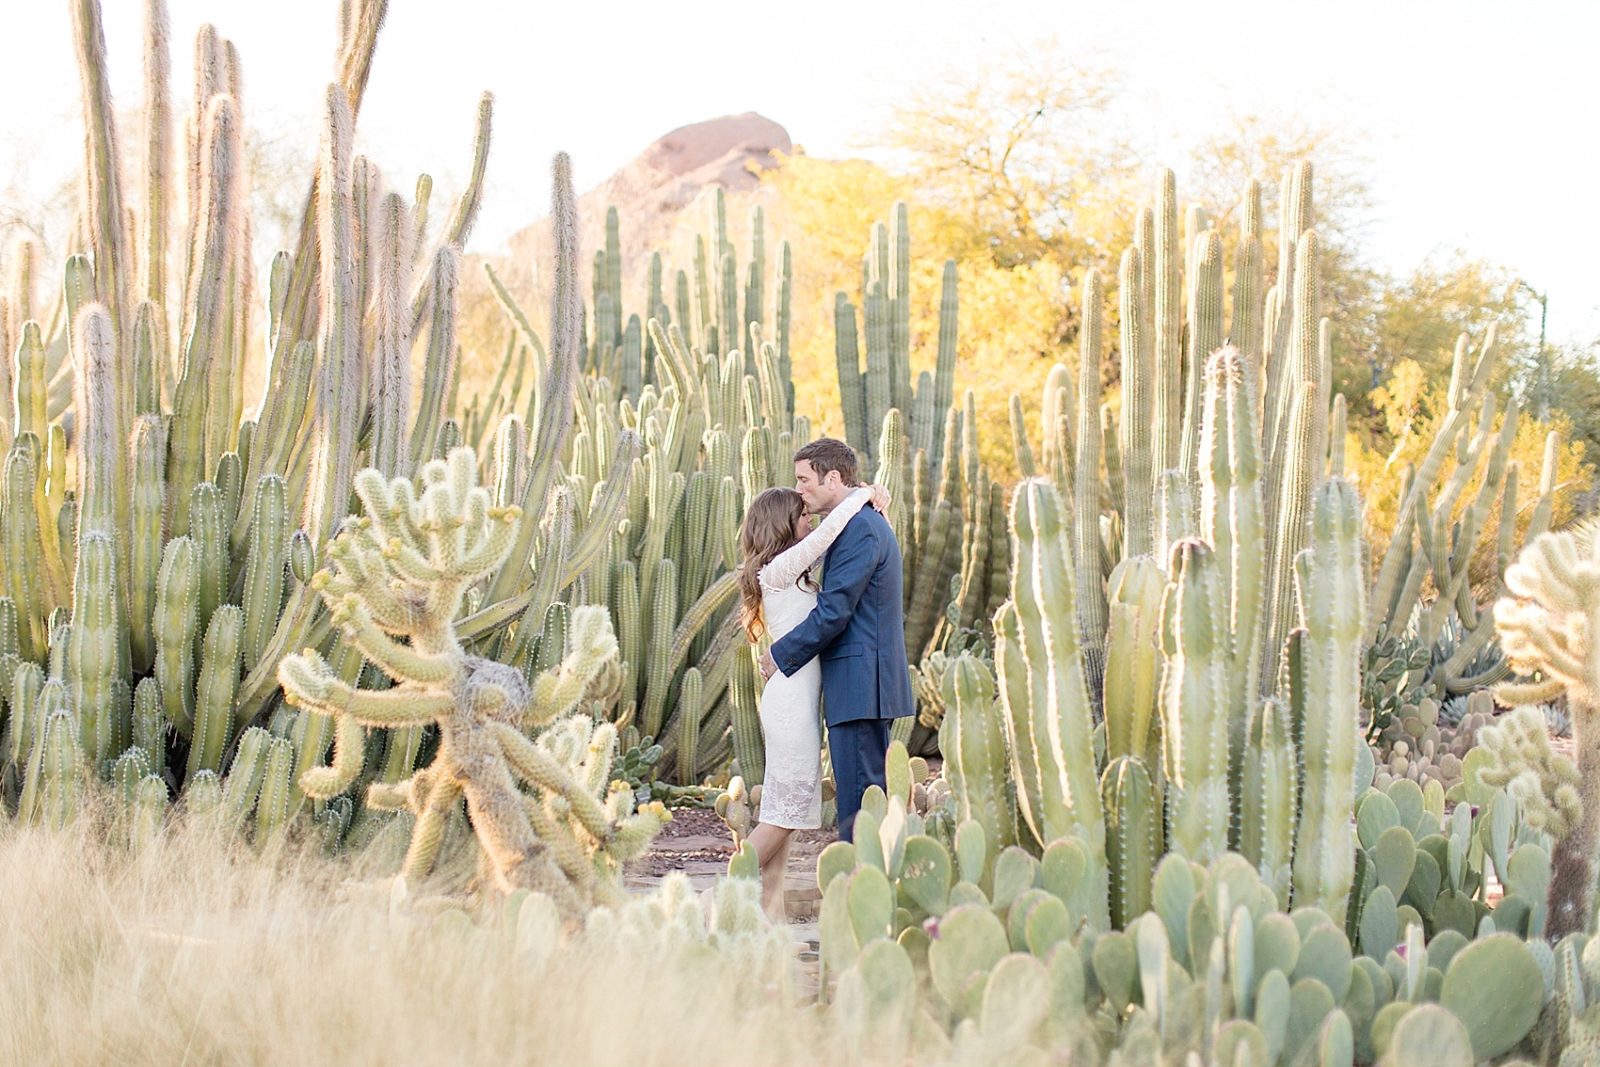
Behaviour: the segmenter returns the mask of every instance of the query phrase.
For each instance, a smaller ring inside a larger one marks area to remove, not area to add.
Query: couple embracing
[[[884,489],[859,484],[856,453],[842,441],[824,437],[805,446],[794,455],[795,488],[767,488],[752,502],[741,531],[740,583],[743,627],[753,643],[768,635],[773,645],[760,659],[764,684],[759,705],[766,759],[758,826],[748,836],[760,859],[766,908],[781,919],[781,889],[792,830],[821,826],[820,703],[825,713],[841,840],[852,841],[854,820],[867,786],[885,784],[885,758],[892,720],[914,714],[904,637],[902,557],[893,531],[883,513],[889,501]],[[824,565],[820,584],[812,574],[819,560]]]

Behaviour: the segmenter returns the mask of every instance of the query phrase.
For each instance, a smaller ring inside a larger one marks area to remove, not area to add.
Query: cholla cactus
[[[410,809],[417,816],[402,874],[417,880],[432,870],[449,819],[463,795],[498,889],[530,888],[548,892],[572,909],[621,900],[620,863],[642,851],[668,815],[659,803],[635,814],[632,790],[610,780],[617,739],[613,725],[567,716],[618,647],[603,608],[588,607],[572,612],[570,652],[557,668],[528,681],[515,667],[467,654],[453,626],[467,589],[499,567],[516,539],[520,508],[491,506],[488,493],[476,484],[476,459],[470,448],[459,448],[420,470],[420,494],[407,479],[388,480],[371,468],[355,478],[366,516],[349,520],[327,550],[335,569],[320,571],[313,581],[348,640],[399,683],[386,691],[359,690],[341,681],[320,654],[310,650],[285,659],[278,674],[291,702],[337,721],[334,765],[305,772],[300,781],[308,796],[327,799],[349,788],[362,767],[362,726],[397,728],[437,723],[441,741],[434,761],[397,785],[376,784],[368,791],[369,806]],[[545,726],[537,742],[528,740],[523,728]]]
[[[1594,880],[1593,856],[1600,843],[1600,723],[1595,722],[1600,694],[1600,667],[1595,658],[1594,634],[1600,625],[1600,539],[1583,539],[1566,532],[1541,534],[1506,572],[1505,583],[1510,596],[1497,602],[1495,616],[1504,649],[1519,673],[1537,676],[1533,682],[1503,685],[1497,694],[1508,704],[1531,704],[1551,699],[1566,690],[1576,748],[1581,810],[1568,812],[1572,827],[1554,848],[1549,895],[1549,936],[1553,941],[1589,926]],[[1568,810],[1547,794],[1556,810]]]
[[[1577,822],[1581,811],[1578,771],[1571,761],[1552,750],[1545,718],[1539,707],[1525,706],[1515,710],[1479,733],[1479,744],[1493,761],[1479,772],[1479,781],[1494,788],[1504,788],[1519,803],[1524,822],[1558,839],[1563,838]]]

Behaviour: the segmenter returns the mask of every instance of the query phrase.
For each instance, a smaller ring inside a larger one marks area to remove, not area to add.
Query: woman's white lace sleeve
[[[797,544],[777,556],[762,569],[759,576],[763,585],[774,590],[780,590],[793,585],[821,559],[849,522],[871,498],[871,491],[863,486],[854,490],[809,534]]]

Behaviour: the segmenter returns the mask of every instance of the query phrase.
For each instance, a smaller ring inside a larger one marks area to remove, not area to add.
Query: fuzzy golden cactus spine
[[[1600,847],[1600,701],[1600,665],[1597,661],[1596,633],[1600,633],[1600,537],[1545,532],[1526,547],[1504,576],[1508,595],[1495,605],[1495,619],[1504,649],[1520,673],[1537,676],[1533,682],[1500,686],[1498,696],[1511,704],[1529,704],[1566,692],[1576,749],[1579,798],[1576,813],[1566,804],[1569,829],[1557,842],[1551,858],[1547,935],[1553,941],[1588,929],[1593,911],[1596,854]]]
[[[1362,507],[1354,489],[1342,479],[1330,479],[1315,494],[1309,549],[1296,560],[1301,620],[1306,632],[1303,645],[1305,698],[1300,756],[1304,775],[1293,874],[1295,905],[1319,907],[1337,922],[1345,915],[1353,876],[1354,839],[1352,825],[1360,709],[1361,635],[1364,627],[1366,588],[1361,560]]]
[[[521,509],[493,507],[478,481],[473,451],[462,447],[420,471],[419,486],[366,469],[355,480],[366,514],[348,522],[328,550],[333,566],[314,581],[346,638],[399,683],[386,691],[356,689],[336,677],[322,657],[310,651],[285,658],[278,675],[293,702],[338,724],[334,766],[302,775],[302,787],[313,797],[329,797],[349,787],[361,769],[360,726],[396,728],[438,723],[441,738],[434,761],[400,784],[374,786],[369,803],[409,807],[417,817],[403,872],[413,881],[428,875],[437,856],[445,824],[463,797],[500,889],[544,889],[573,908],[620,899],[619,862],[640,851],[666,816],[658,806],[634,814],[630,790],[606,788],[615,744],[615,728],[604,722],[579,740],[565,721],[558,738],[530,743],[522,728],[552,723],[573,709],[598,671],[616,656],[616,643],[603,608],[583,608],[573,613],[570,652],[558,670],[539,675],[531,686],[516,668],[467,654],[453,627],[466,590],[501,566],[516,542]],[[518,780],[533,786],[532,797],[517,786]]]

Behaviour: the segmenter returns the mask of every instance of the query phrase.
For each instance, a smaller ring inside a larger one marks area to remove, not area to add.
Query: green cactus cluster
[[[274,257],[264,293],[253,291],[238,52],[208,25],[196,39],[197,105],[186,140],[188,196],[174,167],[164,5],[150,5],[142,200],[123,203],[124,172],[109,98],[98,3],[75,6],[89,149],[84,177],[86,216],[53,299],[42,299],[36,249],[12,257],[0,322],[3,368],[0,647],[6,732],[0,802],[34,820],[66,821],[91,791],[111,789],[137,810],[138,837],[151,837],[164,810],[219,811],[262,845],[294,832],[318,834],[331,851],[442,831],[446,843],[470,838],[464,815],[444,802],[415,819],[374,806],[433,765],[444,741],[434,717],[367,733],[282,700],[279,667],[303,648],[326,671],[303,680],[366,700],[404,700],[387,665],[369,658],[345,626],[349,605],[327,606],[312,581],[321,563],[343,574],[340,554],[376,516],[361,513],[355,471],[368,466],[382,479],[409,479],[468,438],[494,440],[483,471],[470,451],[445,466],[459,479],[487,479],[496,515],[521,514],[489,569],[462,586],[448,622],[466,655],[500,664],[531,686],[582,652],[610,604],[619,544],[647,564],[646,603],[678,596],[695,638],[727,588],[695,607],[718,574],[711,554],[677,586],[662,560],[689,536],[678,507],[735,509],[708,485],[677,486],[674,473],[699,455],[699,429],[658,397],[612,402],[585,376],[575,197],[565,156],[554,164],[555,278],[548,346],[499,391],[503,407],[455,413],[459,260],[479,205],[492,113],[489,96],[479,105],[471,180],[451,213],[430,228],[427,176],[408,202],[352,144],[383,9],[381,1],[343,7],[337,77],[324,96],[322,152],[294,246]],[[591,713],[645,701],[651,672],[627,673],[617,657],[598,657],[580,708]],[[612,743],[614,724],[577,738],[574,727],[547,727],[534,743],[582,752]],[[360,775],[308,796],[329,748]],[[259,404],[245,406],[243,371],[264,336],[266,364]],[[704,649],[661,642],[682,663],[692,652],[706,677],[707,728],[720,712]],[[742,374],[718,394],[743,411]],[[720,469],[738,474],[732,441],[719,454]],[[412,360],[422,367],[421,401],[413,405]],[[622,638],[648,632],[634,611]],[[711,365],[685,379],[721,382]]]
[[[920,450],[937,469],[947,443],[948,415],[955,400],[958,294],[955,262],[947,260],[942,271],[939,323],[934,369],[913,375],[911,345],[911,242],[908,204],[898,201],[892,208],[889,221],[874,223],[863,259],[860,309],[842,292],[835,295],[835,352],[846,441],[876,465],[885,461],[881,431],[890,410],[898,410],[905,421],[911,456]]]
[[[568,550],[569,600],[611,609],[620,645],[619,681],[599,713],[619,726],[625,747],[661,747],[651,773],[658,796],[671,802],[708,803],[721,789],[701,784],[730,772],[758,785],[764,764],[758,713],[759,678],[735,613],[738,527],[745,510],[757,494],[775,484],[792,484],[792,453],[810,440],[809,421],[794,414],[789,349],[790,253],[781,245],[776,291],[768,301],[765,224],[759,207],[752,214],[749,254],[742,266],[728,234],[726,201],[720,189],[711,200],[709,233],[696,235],[693,269],[676,271],[675,298],[664,290],[666,267],[661,253],[652,253],[642,312],[629,312],[622,285],[624,254],[616,211],[608,211],[605,248],[596,252],[586,339],[572,389],[574,426],[569,442],[559,451],[572,510],[598,537],[584,554]],[[511,322],[512,335],[493,390],[466,400],[465,424],[475,427],[502,409],[500,382],[523,379],[511,353],[546,349],[517,300],[489,270],[490,281]],[[528,650],[514,634],[498,638],[501,658]],[[517,628],[536,635],[540,617],[526,614]],[[614,497],[615,512],[597,510],[597,495]],[[485,617],[484,635],[507,619]],[[621,521],[596,522],[614,513]]]
[[[1514,802],[1497,790],[1474,818],[1466,805],[1444,818],[1410,782],[1365,794],[1361,811],[1363,904],[1356,926],[1309,904],[1287,912],[1248,859],[1225,851],[1203,865],[1171,852],[1154,865],[1151,895],[1140,910],[1112,928],[1097,922],[1098,872],[1079,838],[1061,838],[1037,855],[1017,845],[995,850],[982,823],[966,820],[949,836],[907,807],[907,796],[892,782],[889,795],[870,789],[853,844],[835,843],[819,859],[823,978],[835,1024],[857,1041],[900,1057],[1022,1063],[1070,1052],[1072,1062],[1109,1064],[1200,1061],[1250,1064],[1420,1062],[1415,1033],[1440,1029],[1461,1047],[1448,1062],[1472,1064],[1540,1050],[1561,985],[1548,944],[1528,938],[1529,906],[1542,890],[1536,830],[1514,825]],[[1496,907],[1488,904],[1489,864],[1505,872],[1506,896]]]
[[[1100,400],[1102,283],[1093,270],[1084,277],[1076,369],[1058,363],[1046,379],[1037,448],[1029,438],[1018,396],[1012,402],[1013,439],[1019,470],[1048,477],[1072,509],[1072,549],[1091,698],[1098,701],[1108,576],[1120,561],[1151,555],[1164,567],[1176,540],[1198,535],[1228,562],[1224,614],[1234,635],[1229,748],[1237,752],[1249,719],[1246,695],[1274,688],[1287,635],[1299,624],[1295,559],[1310,537],[1312,494],[1343,466],[1343,405],[1331,394],[1329,336],[1322,302],[1310,164],[1299,164],[1282,177],[1276,280],[1267,287],[1260,186],[1251,183],[1235,245],[1231,301],[1224,319],[1222,237],[1197,210],[1180,222],[1173,176],[1163,171],[1122,260],[1117,281],[1121,395],[1118,407]],[[1511,668],[1496,646],[1490,601],[1515,549],[1517,467],[1508,457],[1520,418],[1514,400],[1502,412],[1489,386],[1498,359],[1492,329],[1475,351],[1464,335],[1456,348],[1447,413],[1423,463],[1401,474],[1401,511],[1387,546],[1373,546],[1362,572],[1369,609],[1363,623],[1361,696],[1369,738],[1387,755],[1405,737],[1395,724],[1416,716],[1424,698],[1439,703],[1505,679]],[[1558,439],[1548,438],[1540,494],[1527,534],[1531,540],[1548,526],[1553,509]],[[1487,592],[1468,579],[1471,559],[1492,546],[1500,564]],[[1210,366],[1226,336],[1237,354],[1226,368]]]
[[[1258,320],[1259,238],[1247,216],[1231,346],[1216,322],[1192,321],[1187,394],[1175,325],[1177,257],[1170,182],[1161,189],[1167,224],[1140,227],[1151,248],[1130,248],[1122,274],[1125,427],[1114,469],[1098,467],[1108,435],[1060,367],[1042,452],[1059,458],[1017,488],[1011,505],[1009,596],[993,617],[993,666],[971,653],[923,663],[918,687],[938,690],[947,795],[938,811],[916,812],[899,786],[863,807],[853,845],[833,845],[820,859],[824,969],[846,990],[874,980],[890,1021],[927,1011],[943,1026],[876,1034],[893,1048],[1072,1049],[1087,1062],[1152,1062],[1189,1053],[1220,1062],[1408,1062],[1429,1041],[1466,1064],[1502,1057],[1528,1041],[1552,988],[1538,942],[1551,930],[1552,842],[1538,816],[1521,822],[1483,753],[1464,761],[1448,815],[1444,782],[1401,775],[1373,790],[1376,760],[1363,738],[1363,670],[1372,617],[1409,598],[1368,577],[1356,491],[1339,475],[1327,384],[1308,169],[1290,176],[1284,231],[1299,235]],[[1479,502],[1500,491],[1505,446],[1486,451],[1494,414],[1485,407],[1472,442],[1450,440],[1463,457],[1445,491],[1460,495],[1484,459]],[[1220,265],[1214,233],[1195,231],[1190,316],[1220,316]],[[1469,596],[1449,585],[1452,602],[1426,605],[1462,646],[1488,639]],[[1083,510],[1099,516],[1103,479],[1127,494],[1109,522],[1081,523]],[[1428,571],[1406,570],[1408,582],[1455,579],[1433,544]],[[1091,328],[1083,342],[1084,377],[1096,382],[1097,338]],[[1272,944],[1281,930],[1293,960],[1270,977]],[[1155,309],[1146,320],[1143,261],[1153,262]],[[1477,380],[1455,390],[1462,404],[1484,394]],[[1085,280],[1085,305],[1101,303],[1097,278]],[[1073,425],[1100,440],[1072,441]],[[1019,432],[1019,461],[1033,451]]]
[[[1005,596],[1007,557],[1003,550],[1004,490],[979,459],[976,402],[970,390],[958,401],[955,383],[958,342],[959,282],[954,261],[946,261],[941,274],[938,331],[930,369],[912,374],[909,207],[901,201],[892,208],[889,221],[875,224],[867,240],[859,307],[843,292],[835,294],[835,347],[845,440],[862,456],[875,481],[894,492],[890,521],[900,542],[905,571],[905,643],[913,662],[989,643],[991,618]],[[898,724],[898,736],[916,752],[933,753],[939,724],[937,682],[930,682],[921,721]]]
[[[1405,778],[1424,785],[1428,780],[1439,781],[1452,801],[1464,781],[1465,771],[1464,761],[1479,742],[1483,730],[1495,721],[1496,711],[1492,695],[1485,689],[1451,699],[1461,714],[1452,722],[1443,705],[1433,697],[1421,697],[1390,719],[1373,748],[1376,771],[1374,782],[1381,789],[1394,779]]]
[[[451,224],[430,250],[408,240],[427,207],[387,194],[372,164],[353,154],[352,143],[382,4],[346,5],[336,78],[324,97],[322,151],[294,249],[274,258],[266,293],[254,293],[238,51],[207,25],[195,40],[196,101],[184,142],[186,170],[176,167],[165,5],[152,3],[147,24],[143,170],[126,170],[106,73],[107,56],[98,3],[73,6],[88,148],[83,176],[85,225],[74,236],[55,297],[42,298],[36,249],[14,256],[0,328],[7,400],[0,418],[4,465],[6,692],[15,803],[49,797],[58,818],[73,805],[69,780],[112,781],[150,817],[184,787],[238,766],[230,809],[273,834],[304,798],[282,787],[286,758],[299,771],[319,758],[328,737],[309,722],[277,715],[276,666],[287,649],[327,639],[328,621],[305,583],[316,547],[344,518],[358,455],[395,466],[406,442],[422,457],[433,452],[428,406],[412,420],[407,372],[414,333],[446,372],[454,354],[454,270],[475,211],[479,185],[469,186]],[[263,333],[270,361],[259,404],[246,410],[243,371]],[[491,108],[484,98],[474,151],[486,150]],[[59,741],[74,734],[80,757],[70,774]]]

